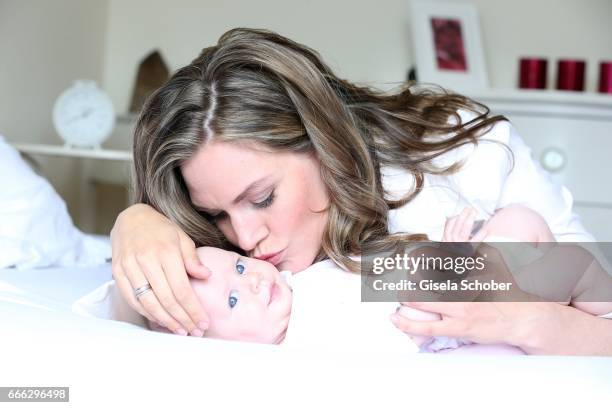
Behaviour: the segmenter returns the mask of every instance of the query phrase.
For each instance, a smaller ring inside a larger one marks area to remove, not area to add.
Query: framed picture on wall
[[[417,67],[417,80],[422,83],[433,83],[458,92],[470,92],[486,90],[489,86],[479,24],[477,7],[471,3],[430,0],[411,0],[412,43],[414,47]]]

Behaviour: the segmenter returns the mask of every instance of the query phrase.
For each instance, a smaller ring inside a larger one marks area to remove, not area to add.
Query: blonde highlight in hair
[[[139,117],[134,136],[135,201],[151,205],[178,225],[199,245],[207,245],[236,250],[206,216],[194,208],[180,170],[181,165],[212,139],[232,143],[257,142],[269,149],[314,154],[321,165],[321,176],[329,193],[328,223],[317,260],[328,257],[348,269],[358,271],[360,266],[348,257],[360,253],[362,246],[380,247],[402,240],[425,240],[426,236],[419,234],[390,234],[388,230],[388,212],[409,202],[418,194],[423,185],[424,173],[447,174],[457,171],[461,163],[442,168],[432,165],[433,159],[466,143],[477,143],[477,138],[503,117],[490,115],[487,108],[462,96],[440,90],[416,89],[411,83],[392,95],[348,82],[337,77],[314,50],[267,30],[237,28],[226,32],[215,46],[207,48],[190,64],[180,69],[148,99]],[[401,167],[409,171],[415,179],[414,189],[399,200],[388,199],[381,180],[381,169],[385,166]],[[462,124],[459,110],[473,111],[474,119]]]

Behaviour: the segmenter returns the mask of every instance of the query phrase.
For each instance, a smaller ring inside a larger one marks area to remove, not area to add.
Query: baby
[[[204,336],[212,338],[275,344],[283,343],[286,347],[319,347],[327,349],[373,349],[372,345],[382,345],[407,352],[415,352],[417,348],[410,338],[393,326],[387,317],[392,310],[387,303],[361,303],[360,276],[343,270],[330,260],[321,261],[294,275],[290,271],[279,272],[273,264],[213,247],[199,247],[197,253],[201,262],[211,270],[211,276],[205,280],[190,279],[191,284],[209,317],[209,327]],[[148,322],[149,328],[156,331],[169,332],[153,322]]]
[[[496,242],[523,242],[532,244],[536,248],[546,249],[546,243],[553,243],[555,239],[546,222],[538,213],[522,205],[510,205],[499,210],[486,222],[475,228],[476,209],[466,208],[458,215],[447,220],[442,241],[447,242],[457,242],[470,243],[474,246],[483,241]],[[576,301],[576,293],[590,289],[571,287],[568,302],[558,302],[571,305],[590,314],[608,317],[612,312],[612,302],[600,302]],[[431,338],[419,336],[410,336],[423,351],[434,352],[453,349],[473,343],[466,341],[442,337],[436,338]],[[403,305],[398,308],[398,312],[405,317],[413,320],[428,321],[433,321],[442,319],[439,314],[422,311]],[[596,261],[584,274],[590,274],[586,280],[592,282],[596,279],[601,282],[609,288],[612,281],[609,275]],[[528,280],[536,274],[542,272],[536,269],[525,268]],[[541,279],[537,287],[542,288],[547,284]],[[562,256],[571,256],[572,254],[560,252]],[[558,275],[558,279],[564,279],[563,275]],[[543,280],[549,277],[543,276]],[[548,281],[549,286],[553,283]]]
[[[205,336],[214,338],[276,344],[281,343],[285,337],[291,313],[292,301],[292,291],[286,280],[273,264],[258,259],[245,257],[235,253],[212,247],[199,247],[197,251],[199,258],[212,272],[210,277],[205,280],[190,279],[191,284],[210,319]],[[149,322],[149,328],[158,331],[168,331],[153,322]]]

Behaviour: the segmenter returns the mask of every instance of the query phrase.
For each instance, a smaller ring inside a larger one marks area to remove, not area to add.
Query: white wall
[[[384,83],[403,81],[412,59],[408,0],[291,0],[227,1],[175,0],[171,2],[156,0],[110,0],[104,83],[120,111],[126,111],[131,97],[135,68],[141,58],[154,48],[159,48],[172,70],[187,63],[196,56],[202,47],[214,44],[220,35],[229,28],[240,26],[269,28],[314,48],[343,76],[354,81]],[[501,88],[514,88],[517,80],[518,60],[521,56],[542,56],[550,58],[550,83],[553,85],[556,57],[586,58],[588,62],[588,88],[594,90],[599,59],[612,59],[612,25],[608,22],[612,14],[612,0],[469,0],[479,8],[485,54],[491,86]]]
[[[494,87],[516,88],[518,74],[518,59],[523,56],[541,56],[549,59],[549,86],[554,88],[556,81],[556,60],[560,58],[581,58],[587,60],[587,90],[596,91],[599,72],[599,62],[603,60],[612,60],[612,25],[609,21],[612,17],[612,0],[471,0],[479,8],[484,46],[486,53],[490,81]]]
[[[10,141],[48,143],[61,143],[52,126],[51,114],[53,104],[58,95],[76,78],[89,78],[102,81],[108,1],[56,0],[52,1],[18,0],[0,0],[0,132]],[[38,157],[35,159],[41,164],[42,170],[67,201],[72,214],[76,217],[78,204],[78,181],[75,176],[78,172],[78,162],[73,160]]]
[[[408,2],[395,0],[385,1],[385,6],[368,1],[325,1],[321,0],[301,1],[268,0],[258,1],[216,1],[180,0],[171,2],[155,0],[133,0],[129,2],[110,0],[108,41],[105,70],[105,84],[120,109],[127,109],[131,95],[133,77],[139,60],[152,49],[159,48],[172,70],[192,60],[203,47],[214,44],[222,33],[231,28],[241,26],[271,29],[312,47],[321,52],[327,61],[346,77],[361,81],[400,80],[404,78],[409,60],[409,49],[405,46],[409,32],[406,23],[408,19]]]

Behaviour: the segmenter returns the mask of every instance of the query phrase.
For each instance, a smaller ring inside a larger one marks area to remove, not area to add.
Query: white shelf
[[[70,157],[87,158],[108,160],[127,161],[132,161],[132,155],[131,151],[100,149],[74,148],[65,146],[55,145],[34,144],[22,143],[13,143],[12,145],[19,151],[23,153]]]
[[[612,108],[612,94],[608,94],[587,92],[549,90],[519,89],[513,89],[492,89],[470,93],[470,97],[480,97],[488,99],[507,100],[505,101],[514,100],[537,101],[551,103],[568,103],[585,104],[601,106],[607,106]]]
[[[499,89],[470,93],[468,96],[491,107],[495,113],[510,114],[516,113],[524,115],[547,116],[556,116],[604,120],[612,120],[612,94],[549,90],[532,90]]]

